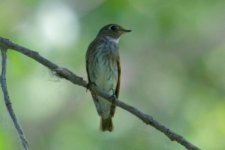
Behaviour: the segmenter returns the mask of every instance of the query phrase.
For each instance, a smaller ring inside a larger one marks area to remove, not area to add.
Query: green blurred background
[[[68,68],[86,79],[85,64],[85,54],[87,47],[102,26],[109,23],[117,23],[134,31],[122,37],[120,44],[120,50],[122,69],[122,83],[120,99],[155,117],[159,121],[171,129],[180,134],[204,150],[225,150],[225,144],[225,32],[225,0],[139,0],[54,0],[0,0],[0,36],[8,38],[21,45],[37,51],[43,56],[60,65]],[[83,88],[73,85],[67,81],[57,78],[46,68],[27,57],[13,51],[9,51],[7,76],[8,86],[14,109],[28,139],[32,150],[125,150],[184,150],[184,148],[175,142],[172,142],[160,132],[151,127],[146,125],[135,117],[118,107],[114,120],[115,130],[111,133],[103,133],[99,131],[99,120],[89,92]],[[0,97],[0,150],[18,150],[22,149],[16,132],[6,110],[1,92]]]

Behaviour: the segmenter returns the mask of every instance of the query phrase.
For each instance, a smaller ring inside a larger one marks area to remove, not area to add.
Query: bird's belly
[[[112,62],[108,61],[109,62],[101,63],[99,60],[98,62],[94,68],[95,72],[95,79],[93,80],[92,81],[101,89],[105,91],[110,94],[112,94],[113,90],[115,90],[118,79],[118,76],[117,65]]]

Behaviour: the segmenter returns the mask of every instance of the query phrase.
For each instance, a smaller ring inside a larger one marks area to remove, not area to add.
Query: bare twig
[[[142,112],[136,108],[121,101],[112,96],[109,95],[105,93],[92,84],[89,88],[92,92],[94,92],[100,96],[105,98],[106,99],[110,102],[115,101],[115,105],[124,109],[137,117],[147,124],[152,126],[158,130],[164,133],[170,140],[175,141],[179,143],[184,146],[187,150],[200,150],[200,148],[199,148],[188,141],[180,135],[171,130],[157,121],[151,116]],[[47,59],[41,56],[36,52],[32,50],[26,48],[14,43],[7,39],[3,38],[0,37],[0,46],[2,45],[10,49],[15,50],[29,57],[30,57],[43,65],[47,67],[54,72],[59,76],[70,81],[75,84],[76,84],[85,88],[87,88],[87,83],[83,78],[76,75],[71,71],[65,68],[60,67]]]
[[[20,125],[17,120],[16,116],[12,107],[12,104],[8,93],[6,79],[6,73],[7,57],[7,49],[4,47],[0,47],[2,56],[2,66],[1,79],[0,77],[1,82],[1,86],[4,97],[6,108],[7,106],[8,113],[9,113],[12,120],[17,131],[19,136],[24,149],[25,150],[29,150],[29,146],[22,129]]]

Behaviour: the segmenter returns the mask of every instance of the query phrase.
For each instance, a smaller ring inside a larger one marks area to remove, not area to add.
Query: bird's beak
[[[133,30],[123,29],[122,28],[122,32],[131,32]]]
[[[131,30],[125,29],[121,29],[122,34],[123,33],[127,33],[133,31]]]

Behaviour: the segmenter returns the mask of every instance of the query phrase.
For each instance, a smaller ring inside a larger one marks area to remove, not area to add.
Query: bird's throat
[[[120,38],[115,38],[110,36],[106,36],[106,39],[110,41],[111,42],[115,43],[117,45],[119,42]]]

